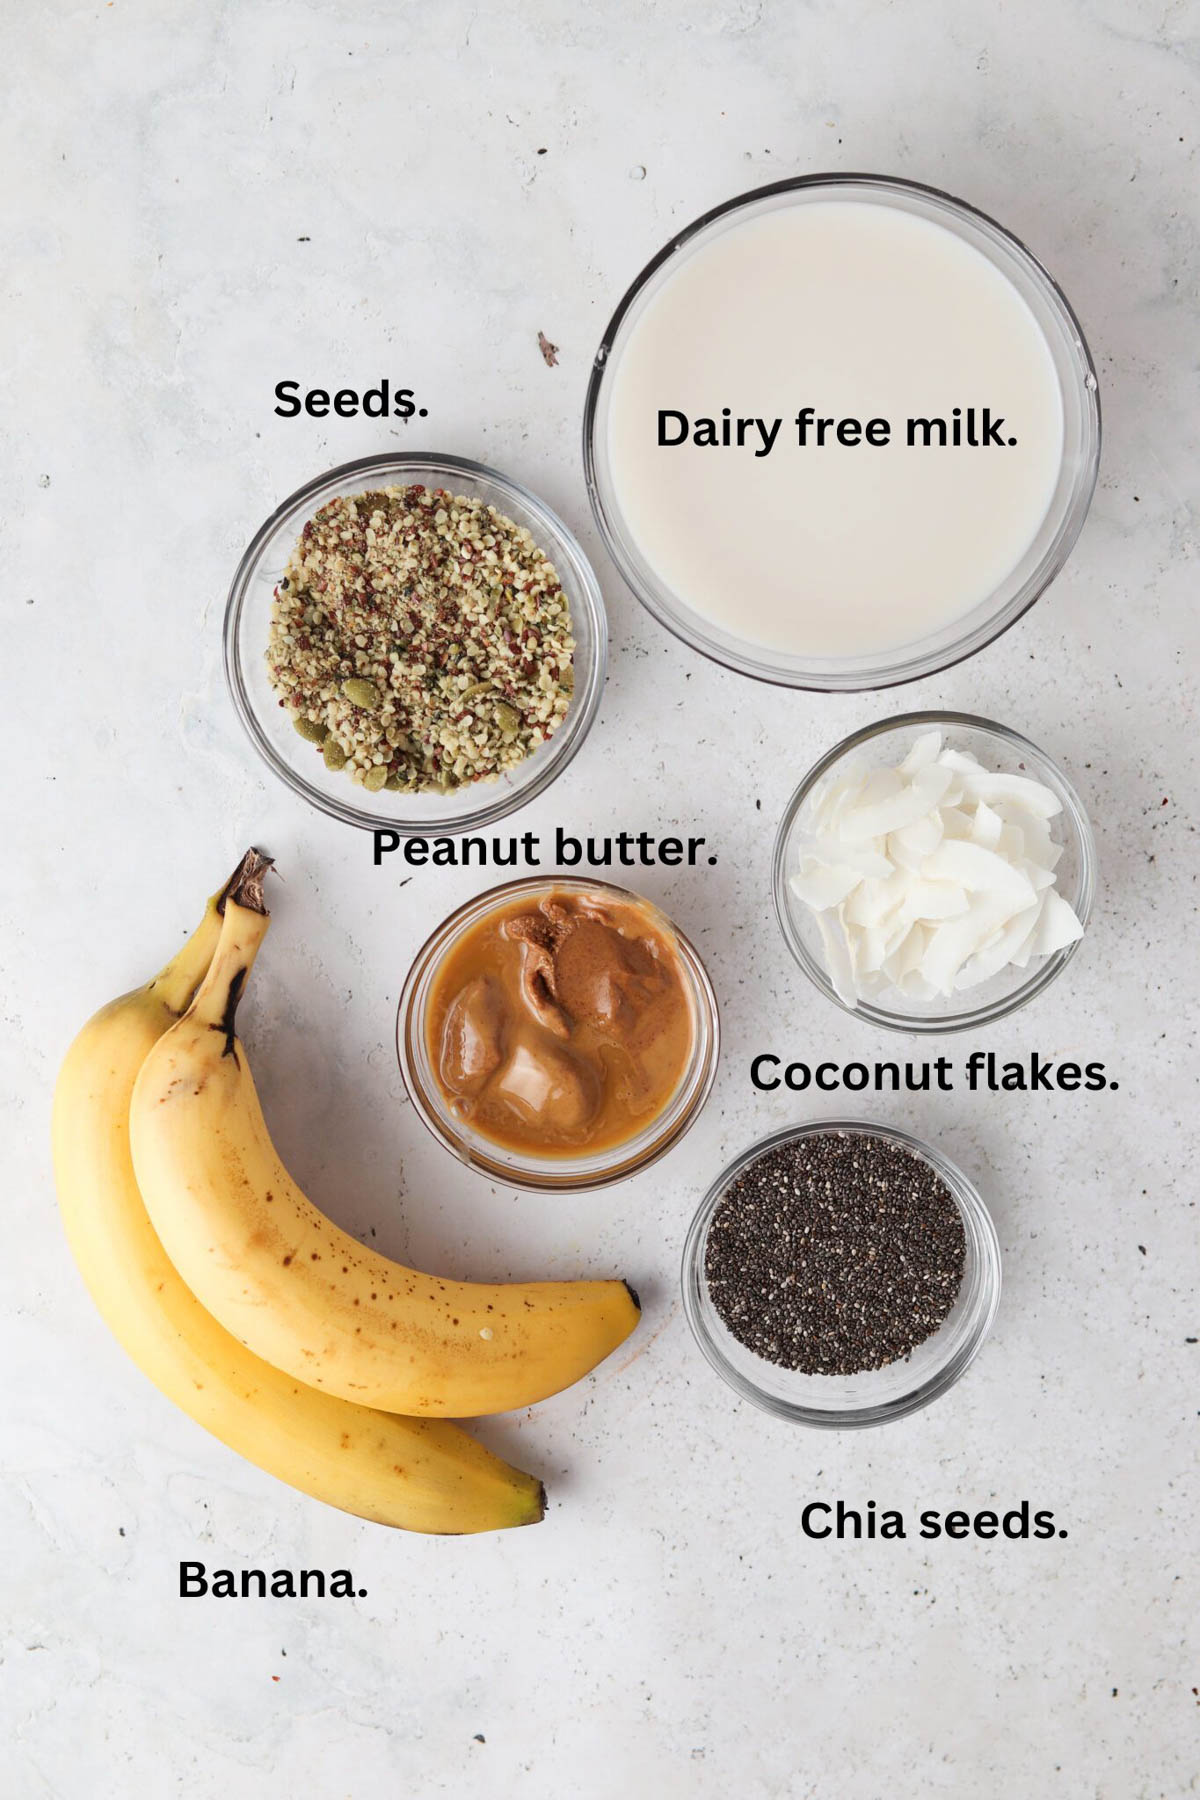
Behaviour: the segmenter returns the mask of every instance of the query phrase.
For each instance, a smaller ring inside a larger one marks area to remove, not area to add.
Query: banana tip
[[[227,897],[243,908],[266,916],[267,910],[263,898],[263,884],[267,874],[273,866],[273,858],[253,846],[245,855],[231,884]]]
[[[253,846],[244,855],[228,881],[215,897],[216,912],[223,917],[227,900],[233,898],[236,903],[250,905],[253,910],[265,911],[261,897],[262,882],[267,872],[273,865],[273,859]]]
[[[637,1312],[640,1314],[642,1309],[640,1299],[637,1291],[627,1279],[622,1279],[622,1283],[630,1297]]]

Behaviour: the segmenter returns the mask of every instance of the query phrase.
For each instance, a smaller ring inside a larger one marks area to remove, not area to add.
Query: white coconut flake
[[[964,810],[957,804],[947,803],[940,812],[940,818],[943,839],[970,840],[973,820],[971,812]]]
[[[1053,840],[1049,823],[1043,818],[1020,812],[1011,806],[1004,806],[999,809],[1006,822],[1018,825],[1024,839],[1024,855],[1044,869],[1053,870],[1063,855],[1063,846]]]
[[[1003,926],[1011,915],[1010,903],[1005,899],[991,894],[976,894],[971,900],[967,913],[958,918],[943,922],[933,935],[920,967],[921,974],[944,997],[952,996],[958,975],[968,960],[984,947]]]
[[[856,870],[860,877],[885,878],[891,874],[893,865],[882,849],[873,843],[852,843],[826,833],[819,838],[806,842],[804,852],[815,861]]]
[[[861,881],[842,909],[845,923],[870,928],[881,926],[903,906],[909,882],[905,871],[897,871],[886,879],[870,878]]]
[[[915,923],[909,927],[902,940],[889,955],[885,969],[890,980],[898,985],[908,976],[919,971],[933,928],[923,923]]]
[[[915,923],[931,923],[959,916],[968,910],[969,900],[966,888],[953,882],[920,877],[909,882],[903,905],[903,911]]]
[[[919,875],[924,859],[942,842],[943,828],[941,816],[935,811],[913,824],[888,835],[887,854],[897,866]]]
[[[825,954],[827,969],[835,991],[844,1004],[854,1006],[858,995],[846,932],[835,912],[817,913],[816,918]]]
[[[846,809],[839,823],[839,830],[854,842],[870,841],[926,819],[940,805],[952,783],[950,771],[934,766],[917,772],[911,781],[871,799],[866,792],[858,805]]]
[[[815,912],[823,912],[841,904],[862,882],[860,870],[842,865],[829,865],[809,856],[798,872],[790,877],[789,884],[793,893]]]
[[[1005,819],[982,800],[976,808],[972,822],[970,837],[971,841],[987,849],[995,849],[1000,845],[1005,826]]]
[[[942,843],[925,862],[923,873],[927,878],[955,883],[974,893],[978,892],[1009,902],[1010,911],[1021,910],[1034,902],[1034,890],[1019,864],[1012,863],[1004,856],[973,842],[950,840]]]
[[[1062,809],[1061,803],[1049,788],[1027,777],[1009,773],[985,771],[972,756],[960,752],[944,751],[939,759],[942,765],[961,774],[965,797],[972,801],[986,800],[994,805],[1002,800],[1023,806],[1028,811],[1043,818],[1055,817]]]
[[[979,950],[960,969],[955,979],[956,990],[964,990],[982,984],[1010,964],[1035,931],[1042,908],[1041,901],[1012,917],[986,947]]]
[[[1055,891],[1049,890],[1045,895],[1040,919],[1031,944],[1031,954],[1036,955],[1049,955],[1080,939],[1083,934],[1083,928],[1070,905]]]
[[[943,737],[941,731],[931,731],[917,736],[907,755],[899,766],[900,772],[905,775],[912,776],[919,770],[935,764],[942,749]]]

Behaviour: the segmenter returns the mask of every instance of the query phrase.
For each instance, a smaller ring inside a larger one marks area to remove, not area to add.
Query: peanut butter
[[[505,903],[476,922],[449,951],[433,979],[427,1015],[427,1051],[445,1098],[477,1131],[504,1147],[543,1154],[593,1152],[621,1145],[644,1130],[672,1099],[689,1064],[695,1033],[692,1005],[669,929],[649,907],[610,896],[551,891]]]

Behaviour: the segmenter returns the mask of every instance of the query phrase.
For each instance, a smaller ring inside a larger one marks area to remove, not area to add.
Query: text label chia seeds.
[[[974,1537],[985,1541],[999,1539],[1015,1540],[1067,1538],[1067,1529],[1056,1527],[1052,1509],[1033,1510],[1028,1500],[1024,1500],[1003,1512],[990,1507],[977,1510],[928,1508],[920,1512],[914,1535],[923,1539],[947,1538],[960,1540]],[[857,1507],[820,1500],[808,1502],[800,1512],[800,1529],[804,1536],[814,1540],[905,1539],[911,1535],[901,1509],[877,1509],[873,1499]]]

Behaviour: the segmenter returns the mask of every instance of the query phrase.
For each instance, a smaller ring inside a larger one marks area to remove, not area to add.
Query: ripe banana
[[[258,872],[242,880],[226,902],[218,951],[189,1011],[150,1051],[137,1081],[131,1109],[131,1137],[136,1175],[152,1221],[171,1260],[206,1308],[258,1356],[317,1388],[387,1410],[416,1415],[463,1417],[523,1407],[555,1393],[583,1376],[627,1337],[640,1317],[636,1295],[620,1280],[490,1285],[441,1280],[394,1263],[341,1231],[306,1198],[281,1164],[268,1133],[243,1046],[234,1034],[235,1009],[268,925]]]
[[[449,1423],[396,1418],[311,1389],[252,1355],[207,1313],[175,1272],[151,1226],[136,1184],[129,1148],[129,1103],[136,1075],[146,1055],[183,1010],[209,963],[220,933],[222,896],[215,896],[194,936],[150,984],[109,1004],[84,1027],[68,1052],[55,1091],[53,1126],[54,1161],[63,1217],[73,1253],[102,1316],[133,1360],[170,1399],[231,1448],[273,1475],[319,1500],[380,1523],[426,1532],[468,1533],[534,1522],[542,1517],[544,1497],[540,1482],[510,1467]]]

